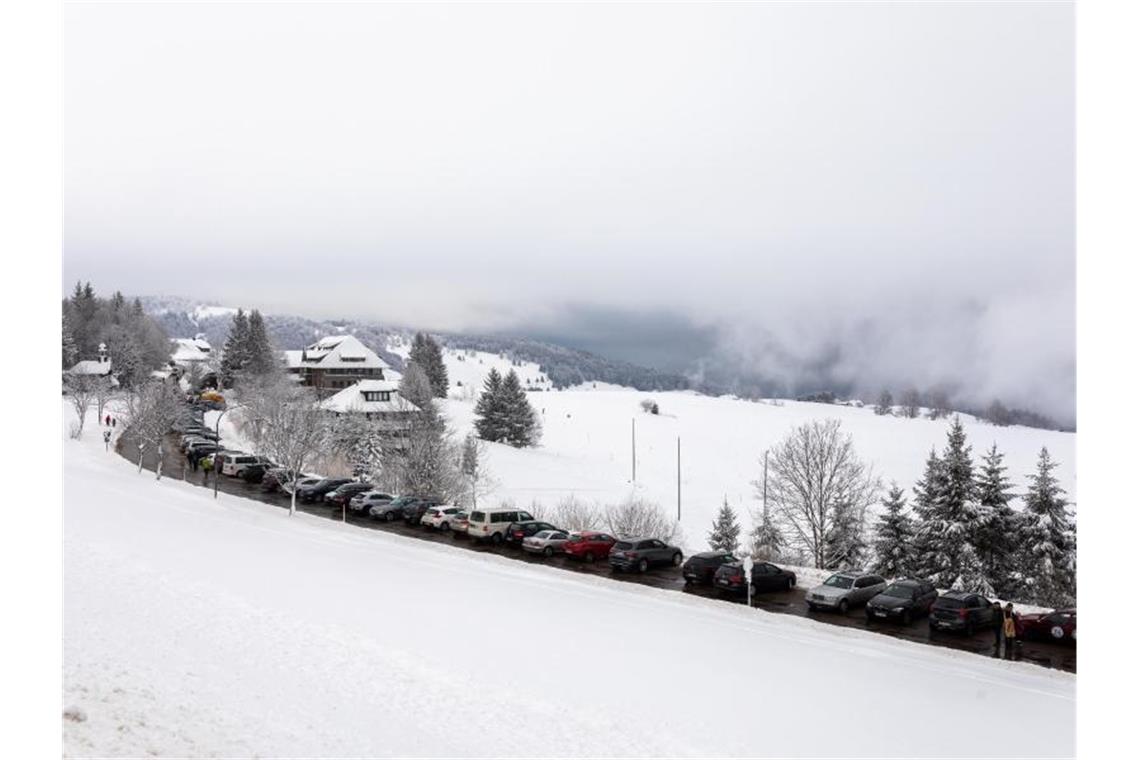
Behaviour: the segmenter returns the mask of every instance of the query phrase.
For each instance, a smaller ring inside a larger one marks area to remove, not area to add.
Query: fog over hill
[[[531,330],[487,335],[452,331],[432,331],[445,344],[458,349],[477,349],[538,363],[558,389],[596,380],[644,390],[691,389],[714,395],[730,394],[745,398],[859,399],[872,404],[884,388],[891,390],[897,403],[906,389],[917,390],[925,406],[934,393],[943,393],[951,408],[986,417],[989,405],[997,398],[1004,404],[1005,422],[1054,429],[1076,429],[1073,419],[1036,405],[1030,387],[1023,394],[1013,387],[1003,396],[990,395],[965,374],[938,373],[939,366],[908,366],[901,355],[892,362],[868,367],[867,354],[875,355],[875,340],[886,340],[865,325],[850,332],[845,341],[822,341],[812,350],[803,345],[791,349],[763,331],[744,334],[695,324],[671,313],[640,313],[575,309],[571,318],[556,325],[537,322]],[[408,337],[419,328],[364,319],[323,319],[297,315],[265,313],[267,327],[279,349],[300,349],[321,336],[343,332],[357,336],[398,369],[404,364],[401,357],[387,350],[390,336]],[[224,343],[235,308],[182,297],[141,297],[145,310],[156,316],[172,337],[186,337],[201,332],[218,348]],[[974,378],[986,372],[972,365]],[[1074,368],[1061,367],[1061,377]]]

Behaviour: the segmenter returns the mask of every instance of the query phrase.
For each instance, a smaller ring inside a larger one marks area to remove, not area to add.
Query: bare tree
[[[861,514],[877,495],[880,481],[857,456],[851,436],[842,432],[839,420],[815,420],[796,427],[771,451],[769,462],[768,498],[787,529],[788,539],[809,554],[816,568],[828,567],[829,542],[834,542],[837,529],[843,529],[844,517],[854,512]],[[759,492],[761,481],[754,481]]]
[[[921,397],[918,391],[914,388],[910,388],[904,392],[900,399],[904,416],[912,419],[918,416],[921,403]]]
[[[460,471],[465,484],[463,500],[470,499],[470,509],[478,509],[478,499],[492,492],[497,484],[488,471],[486,460],[486,442],[470,434],[464,440],[461,448]]]
[[[334,427],[330,415],[319,408],[317,396],[313,389],[298,386],[285,379],[274,378],[256,387],[247,386],[244,393],[244,431],[260,453],[279,463],[288,470],[293,479],[293,484],[289,515],[295,515],[297,483],[306,467],[324,450],[332,445],[334,438]]]
[[[154,380],[141,385],[128,397],[125,423],[139,444],[139,470],[141,474],[145,453],[148,447],[155,452],[156,462],[156,480],[161,478],[164,453],[164,440],[176,421],[181,410],[181,399],[173,384],[163,381]]]
[[[94,394],[97,411],[97,421],[103,419],[106,405],[111,401],[119,397],[120,393],[119,389],[110,377],[101,377],[96,380],[94,384]]]
[[[96,395],[95,382],[92,377],[85,375],[69,374],[64,376],[64,387],[78,417],[78,425],[72,437],[79,438],[82,434],[86,413],[94,403]]]
[[[664,513],[659,506],[643,498],[631,495],[618,504],[608,505],[605,509],[605,521],[611,533],[619,537],[653,537],[667,542],[673,540],[678,530],[678,524]]]
[[[548,514],[549,521],[566,530],[578,531],[585,530],[596,530],[602,526],[604,517],[602,509],[596,504],[590,504],[571,494],[559,501]]]

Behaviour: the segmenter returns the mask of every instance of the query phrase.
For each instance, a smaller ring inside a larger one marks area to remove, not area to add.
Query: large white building
[[[352,335],[324,337],[300,351],[284,351],[286,371],[297,377],[301,383],[325,391],[335,392],[349,387],[362,380],[396,380],[399,376],[392,372],[390,366],[374,352]]]
[[[65,372],[70,375],[96,377],[107,377],[112,379],[112,362],[107,350],[106,344],[100,343],[98,347],[98,355],[96,359],[79,361]]]
[[[175,347],[171,357],[171,364],[187,369],[196,364],[201,366],[212,358],[212,347],[206,339],[204,334],[200,333],[193,338],[178,338],[173,341]]]

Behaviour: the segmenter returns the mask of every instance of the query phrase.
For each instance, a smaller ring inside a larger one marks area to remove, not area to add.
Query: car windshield
[[[913,591],[911,587],[903,586],[891,586],[882,593],[886,596],[908,599],[913,597]]]
[[[475,511],[470,514],[469,520],[479,522],[483,521],[485,516],[483,512],[479,511]]]
[[[824,584],[826,586],[844,589],[848,589],[852,588],[853,582],[853,578],[839,575],[833,575],[826,580]]]
[[[619,541],[614,544],[616,549],[621,550],[626,550],[632,548],[632,543],[627,541]]]
[[[582,535],[578,534],[569,535],[568,542],[573,543],[581,542],[587,540]]]
[[[951,609],[960,609],[965,607],[965,603],[962,599],[943,597],[937,600],[935,604],[936,607]]]

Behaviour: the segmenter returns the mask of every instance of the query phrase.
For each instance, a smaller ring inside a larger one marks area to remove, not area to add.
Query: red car
[[[1056,610],[1049,613],[1028,613],[1020,615],[1020,635],[1024,638],[1041,639],[1067,643],[1076,643],[1076,608]]]
[[[607,534],[596,531],[573,532],[563,547],[564,553],[569,557],[583,560],[591,563],[600,558],[607,558],[612,547],[616,542],[615,538]]]

